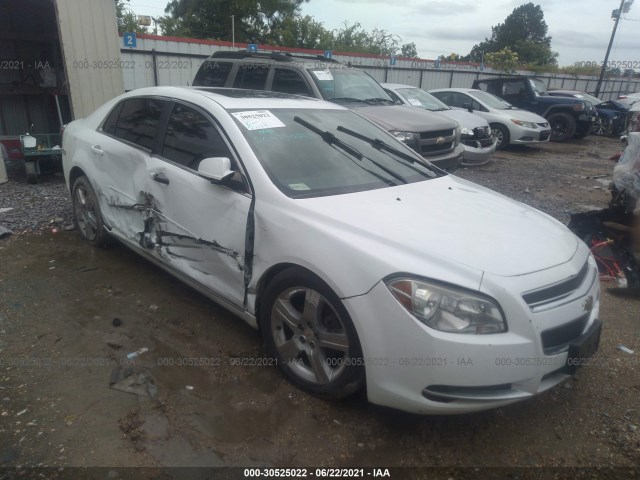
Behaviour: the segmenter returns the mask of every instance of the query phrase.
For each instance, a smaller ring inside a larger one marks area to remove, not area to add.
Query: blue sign
[[[438,59],[439,60],[435,60],[435,68],[440,68],[441,64],[440,60]]]
[[[257,53],[258,49],[258,45],[256,44],[248,44],[247,49],[248,51],[253,53]]]
[[[390,65],[392,66],[396,65],[397,58],[395,57],[397,56],[391,56],[390,59]]]
[[[137,46],[137,40],[136,33],[135,33],[128,32],[123,34],[123,36],[124,46],[130,48],[136,48]]]
[[[325,50],[324,53],[324,57],[330,59],[332,59],[332,51],[330,50]]]

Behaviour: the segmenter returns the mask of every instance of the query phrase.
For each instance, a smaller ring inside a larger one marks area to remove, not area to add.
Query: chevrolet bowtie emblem
[[[584,302],[583,304],[583,308],[585,312],[591,312],[591,309],[592,311],[594,305],[594,301],[593,296],[589,296]]]
[[[443,137],[437,137],[436,139],[436,143],[437,145],[441,145],[441,144],[445,143],[445,138]]]

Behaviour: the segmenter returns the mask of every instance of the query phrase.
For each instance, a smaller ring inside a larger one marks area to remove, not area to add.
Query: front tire
[[[498,124],[491,124],[491,130],[493,135],[497,141],[496,149],[501,150],[507,147],[510,143],[510,139],[509,130],[505,126]]]
[[[551,141],[562,142],[570,139],[576,134],[576,121],[570,114],[559,112],[551,115],[547,118],[551,127]]]
[[[75,181],[72,188],[72,198],[74,217],[74,223],[76,228],[84,239],[94,246],[105,246],[109,244],[110,237],[105,229],[96,195],[87,177],[85,176],[79,176]]]
[[[283,373],[294,385],[314,395],[330,399],[340,399],[357,392],[364,384],[364,368],[361,349],[356,331],[348,313],[337,295],[318,277],[296,268],[292,268],[279,273],[267,287],[260,308],[260,326],[269,354],[274,357]]]

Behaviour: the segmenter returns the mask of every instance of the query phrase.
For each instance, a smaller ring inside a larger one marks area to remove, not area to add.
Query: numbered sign
[[[332,51],[330,50],[325,50],[324,53],[324,57],[330,59],[332,59]]]
[[[390,64],[391,66],[395,66],[396,64],[397,59],[396,56],[391,56],[390,59]]]
[[[249,52],[256,53],[258,50],[258,45],[256,44],[248,44],[247,49]]]
[[[136,33],[135,33],[128,32],[123,34],[123,36],[124,46],[130,48],[136,48],[137,46],[137,40]]]

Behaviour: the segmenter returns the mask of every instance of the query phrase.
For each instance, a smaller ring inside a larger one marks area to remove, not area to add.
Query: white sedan
[[[508,102],[490,93],[475,89],[463,88],[432,89],[428,92],[450,107],[465,109],[482,117],[488,122],[492,129],[492,133],[497,140],[497,148],[502,149],[512,144],[521,145],[532,145],[549,142],[551,131],[549,122],[544,118],[532,112],[515,107]]]
[[[370,402],[418,413],[461,413],[497,407],[532,397],[565,380],[598,346],[600,331],[598,270],[588,248],[563,225],[539,211],[437,169],[385,131],[355,113],[332,103],[271,92],[243,90],[160,87],[137,90],[113,99],[87,118],[72,122],[63,133],[64,169],[80,234],[94,246],[114,237],[216,301],[261,331],[269,352],[290,381],[308,392],[328,398],[340,398],[365,388]]]

